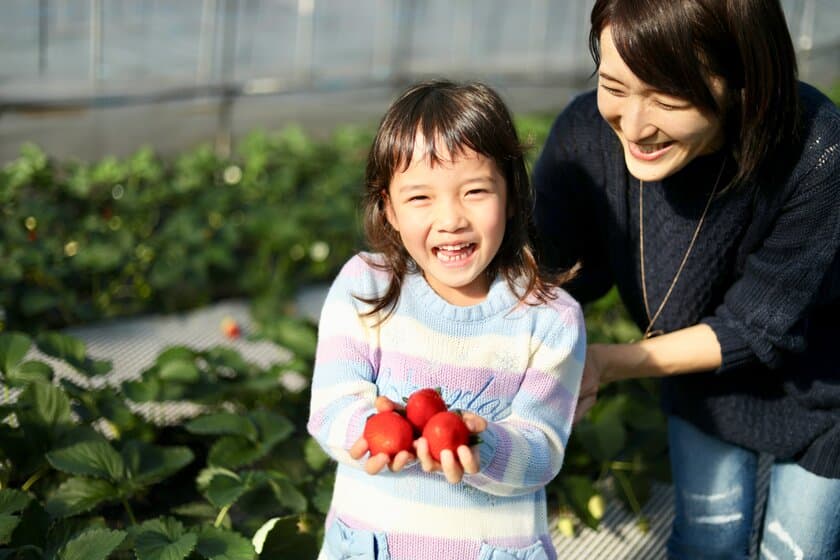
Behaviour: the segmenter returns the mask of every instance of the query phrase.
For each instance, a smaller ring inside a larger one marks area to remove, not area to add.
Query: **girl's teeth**
[[[469,257],[472,253],[473,243],[465,243],[458,245],[447,245],[439,246],[436,255],[439,260],[447,263],[465,259]]]

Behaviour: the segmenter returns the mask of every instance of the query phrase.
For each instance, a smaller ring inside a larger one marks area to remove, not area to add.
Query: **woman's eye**
[[[667,100],[663,100],[656,100],[657,105],[665,110],[671,111],[676,110],[687,109],[690,105],[684,102]]]
[[[426,200],[428,197],[424,195],[417,195],[410,197],[407,202],[418,202]]]
[[[620,90],[601,84],[601,88],[612,95],[616,96],[620,96],[623,94]]]
[[[482,188],[483,189],[472,189],[466,193],[468,194],[466,195],[479,195],[483,194],[487,192],[487,190]]]

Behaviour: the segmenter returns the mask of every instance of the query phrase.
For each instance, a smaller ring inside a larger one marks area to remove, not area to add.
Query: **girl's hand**
[[[391,461],[386,454],[382,453],[369,457],[365,464],[365,470],[368,474],[373,475],[377,474],[383,470],[386,466],[393,472],[399,472],[410,462],[415,459],[414,455],[407,451],[400,451]],[[351,457],[355,460],[361,459],[368,451],[368,445],[364,437],[360,437],[351,447],[349,451]],[[397,409],[398,405],[386,397],[378,396],[374,404],[377,412],[389,411]]]
[[[455,484],[461,481],[464,474],[475,474],[479,472],[480,464],[480,454],[477,446],[471,448],[465,445],[458,446],[455,454],[448,449],[441,452],[440,462],[436,461],[431,455],[426,439],[422,437],[416,440],[414,444],[422,469],[426,472],[433,472],[442,471],[449,483]],[[468,412],[463,412],[463,420],[472,434],[479,434],[487,428],[487,421],[478,415]]]

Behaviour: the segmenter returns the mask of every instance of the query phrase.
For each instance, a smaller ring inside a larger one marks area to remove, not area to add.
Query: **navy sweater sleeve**
[[[801,160],[785,183],[791,187],[779,194],[777,213],[767,234],[758,247],[746,259],[743,273],[730,288],[713,316],[702,320],[713,329],[721,345],[723,361],[718,373],[726,372],[756,359],[771,367],[778,367],[785,352],[803,352],[806,348],[806,318],[815,304],[840,300],[840,287],[834,278],[838,274],[836,261],[840,244],[840,111],[825,103],[816,120],[819,129],[811,130]]]

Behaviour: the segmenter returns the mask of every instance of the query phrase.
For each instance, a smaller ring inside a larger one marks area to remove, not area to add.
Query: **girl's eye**
[[[428,197],[424,195],[417,195],[410,197],[407,202],[418,202],[425,201]]]
[[[487,192],[487,189],[481,188],[479,189],[473,189],[467,192],[467,196],[472,195],[474,196],[483,194]]]

